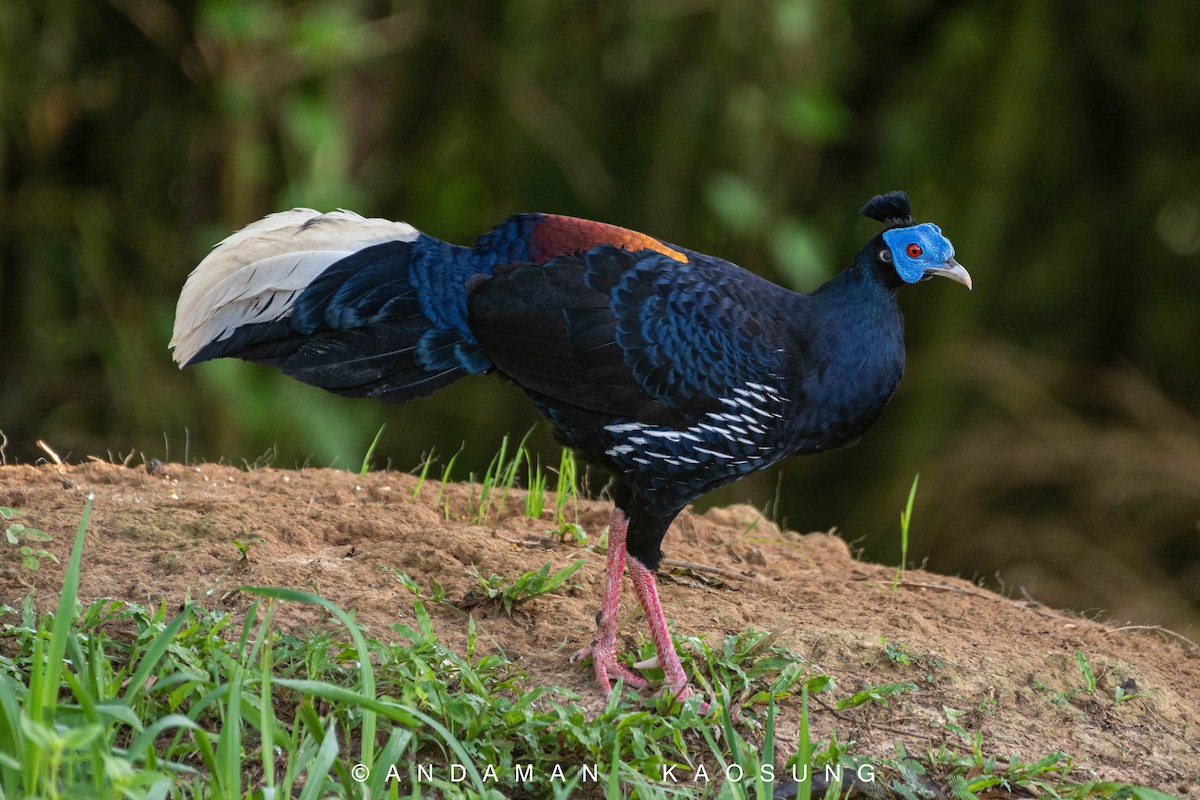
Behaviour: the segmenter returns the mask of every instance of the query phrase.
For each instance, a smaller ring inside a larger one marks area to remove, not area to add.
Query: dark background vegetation
[[[910,370],[891,407],[858,448],[800,460],[724,490],[705,502],[753,501],[802,531],[836,526],[877,560],[898,560],[897,516],[915,472],[921,474],[910,557],[1055,604],[1138,623],[1163,623],[1200,639],[1200,308],[1200,5],[1191,0],[1128,3],[857,0],[474,2],[56,0],[0,3],[0,413],[8,461],[35,461],[39,437],[74,461],[88,456],[253,461],[272,450],[275,464],[357,467],[380,424],[387,423],[375,460],[408,470],[432,447],[447,455],[466,442],[461,471],[483,469],[502,435],[539,426],[532,440],[549,456],[553,443],[522,394],[499,380],[474,378],[404,408],[338,398],[241,362],[220,362],[179,373],[166,351],[179,287],[213,242],[271,211],[300,205],[402,219],[448,240],[464,243],[513,211],[545,210],[610,221],[727,258],[802,291],[835,273],[878,227],[855,213],[873,193],[900,187],[911,193],[918,218],[939,222],[976,280],[974,293],[943,280],[906,289]]]

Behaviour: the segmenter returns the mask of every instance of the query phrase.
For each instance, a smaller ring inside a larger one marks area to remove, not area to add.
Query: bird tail
[[[365,218],[346,210],[323,214],[310,209],[295,209],[270,215],[223,240],[190,274],[179,298],[171,347],[181,367],[221,357],[235,357],[276,367],[294,378],[341,394],[401,402],[430,393],[464,375],[487,371],[493,365],[476,343],[466,323],[467,280],[480,273],[490,273],[490,264],[477,265],[473,249],[453,246],[422,233],[402,222]]]

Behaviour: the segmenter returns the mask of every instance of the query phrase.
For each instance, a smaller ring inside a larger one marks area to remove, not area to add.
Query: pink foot
[[[607,696],[611,691],[612,683],[619,678],[624,680],[625,686],[637,689],[642,689],[648,686],[647,681],[640,675],[632,671],[617,659],[614,647],[604,652],[599,652],[601,649],[598,641],[575,652],[571,657],[571,663],[579,663],[591,656],[598,684]]]
[[[614,509],[609,531],[608,551],[602,609],[597,618],[597,634],[593,643],[575,652],[571,657],[571,663],[580,663],[590,655],[598,684],[606,696],[610,695],[612,680],[623,679],[626,686],[638,689],[646,688],[648,684],[644,678],[617,660],[615,650],[617,621],[621,584],[626,565],[626,538],[628,521],[621,509]],[[648,621],[660,665],[664,672],[663,693],[669,693],[682,702],[696,694],[689,685],[668,630],[666,620],[659,601],[654,573],[635,558],[628,561],[631,576],[637,594]],[[702,712],[707,713],[709,706],[704,702]]]
[[[626,562],[625,542],[627,527],[627,518],[619,509],[614,509],[610,524],[608,543],[608,551],[602,607],[597,619],[597,636],[592,644],[577,651],[571,657],[572,663],[579,663],[591,655],[598,684],[607,697],[611,692],[611,682],[619,678],[624,680],[626,686],[638,689],[647,687],[647,681],[618,661],[615,652],[616,632],[621,584]]]
[[[638,597],[648,621],[658,657],[659,665],[663,669],[664,677],[662,692],[674,695],[681,703],[696,694],[689,684],[670,635],[666,621],[657,592],[656,580],[652,572],[635,558],[629,560],[629,569]],[[710,706],[706,703],[702,703],[701,712],[706,714]]]

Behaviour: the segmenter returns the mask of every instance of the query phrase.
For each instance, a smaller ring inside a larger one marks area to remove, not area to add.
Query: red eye
[[[923,253],[922,248],[917,243],[912,243],[907,246],[906,251],[907,255],[911,258],[919,258]]]

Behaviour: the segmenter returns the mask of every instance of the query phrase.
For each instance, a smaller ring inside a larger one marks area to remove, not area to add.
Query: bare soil
[[[1200,654],[1162,631],[1123,629],[998,595],[960,579],[910,569],[899,589],[892,591],[894,568],[858,562],[842,539],[826,533],[799,534],[774,527],[748,506],[682,514],[664,543],[668,558],[712,569],[664,568],[659,589],[674,630],[719,642],[726,633],[752,628],[769,631],[837,680],[836,699],[873,684],[912,680],[920,688],[908,696],[839,713],[824,703],[813,704],[814,734],[826,738],[833,727],[859,756],[894,755],[897,739],[913,752],[945,742],[966,749],[945,727],[948,708],[965,712],[956,723],[984,734],[984,751],[1033,759],[1055,750],[1067,751],[1077,764],[1072,777],[1133,782],[1187,797],[1200,795]],[[16,606],[32,586],[39,608],[53,607],[86,493],[97,496],[84,551],[81,600],[110,597],[146,604],[190,598],[206,605],[244,611],[250,600],[237,585],[286,586],[314,591],[350,610],[375,638],[388,639],[394,622],[413,622],[412,595],[383,566],[406,573],[426,588],[435,580],[460,599],[476,584],[471,569],[512,579],[549,561],[558,569],[583,557],[576,588],[530,601],[511,617],[492,605],[472,608],[480,639],[523,666],[532,684],[554,684],[574,690],[593,709],[603,704],[589,668],[570,665],[568,655],[591,640],[605,563],[603,554],[548,536],[550,522],[522,517],[523,493],[514,490],[505,509],[482,526],[445,516],[431,482],[413,499],[414,476],[387,472],[358,475],[326,469],[246,471],[219,465],[165,465],[159,473],[97,462],[76,466],[0,466],[0,504],[24,511],[23,522],[53,535],[47,546],[63,563],[44,562],[35,573],[7,554],[0,561],[0,602]],[[467,614],[446,604],[429,604],[438,633],[450,646],[463,647]],[[578,519],[594,543],[607,525],[608,505],[581,501]],[[631,591],[626,592],[620,631],[628,649],[645,630]],[[780,720],[781,749],[795,745],[800,703],[784,700]],[[288,627],[321,622],[316,608],[287,604],[276,617]],[[479,488],[453,484],[443,498],[454,512],[467,507]],[[1098,676],[1096,693],[1085,692],[1073,652],[1084,652]],[[902,646],[910,664],[896,663],[885,656],[885,643]],[[1118,685],[1145,695],[1115,703]],[[245,558],[234,541],[251,544]]]

